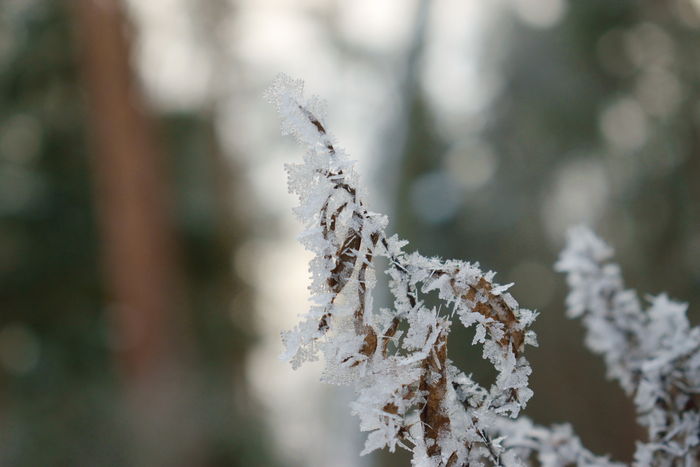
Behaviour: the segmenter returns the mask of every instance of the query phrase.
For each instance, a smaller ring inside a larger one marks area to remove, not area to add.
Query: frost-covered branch
[[[529,419],[523,418],[518,420],[499,420],[496,429],[505,437],[504,446],[516,461],[511,465],[518,465],[517,460],[537,461],[543,467],[562,467],[566,466],[589,467],[624,467],[624,464],[613,462],[604,456],[597,456],[586,449],[568,424],[556,425],[550,428],[534,425]]]
[[[634,397],[639,422],[648,429],[648,441],[637,445],[634,462],[640,466],[700,466],[700,327],[691,328],[686,316],[687,304],[672,301],[665,294],[649,297],[650,305],[644,311],[635,291],[625,289],[619,266],[609,262],[613,250],[586,228],[578,228],[571,231],[566,249],[562,253],[555,268],[566,273],[571,290],[567,298],[568,315],[573,318],[581,317],[587,332],[586,343],[592,350],[604,357],[609,377],[617,379],[628,395]]]
[[[386,446],[392,451],[398,446],[414,451],[414,465],[427,467],[479,465],[480,461],[502,466],[503,446],[493,435],[494,420],[503,417],[516,417],[533,393],[527,385],[531,369],[523,354],[525,345],[536,342],[530,327],[536,313],[520,308],[505,286],[496,285],[493,272],[483,272],[477,263],[442,260],[405,252],[405,242],[386,234],[387,217],[368,211],[351,162],[326,129],[320,100],[303,98],[302,83],[281,75],[267,92],[267,98],[275,104],[282,119],[283,132],[292,135],[308,149],[302,164],[287,165],[290,190],[298,195],[301,204],[294,210],[306,228],[299,238],[315,256],[310,265],[313,306],[296,328],[282,335],[286,348],[284,356],[296,367],[323,354],[325,361],[324,379],[329,382],[355,385],[358,396],[352,407],[360,419],[361,429],[370,432],[363,454]],[[485,389],[453,365],[446,354],[451,318],[455,314],[464,326],[476,326],[475,343],[483,344],[483,355],[497,370],[496,381]],[[373,310],[371,292],[375,282],[373,260],[377,256],[387,257],[391,291],[394,297],[393,309]],[[439,310],[425,306],[422,296],[434,291],[446,304]]]
[[[353,385],[358,395],[351,408],[359,418],[361,430],[370,432],[362,454],[386,447],[393,452],[397,446],[412,451],[414,467],[452,467],[486,465],[519,466],[538,464],[549,467],[609,467],[621,465],[591,454],[567,425],[542,428],[525,419],[515,420],[532,395],[527,383],[531,369],[524,355],[525,345],[537,343],[529,328],[537,313],[521,308],[505,287],[494,283],[494,273],[481,271],[478,263],[430,258],[404,250],[407,242],[386,234],[388,218],[368,210],[353,164],[325,127],[322,101],[303,97],[303,83],[281,75],[267,92],[267,98],[278,108],[284,133],[293,135],[307,150],[302,163],[287,165],[290,191],[298,195],[300,203],[295,212],[306,228],[299,239],[315,255],[310,264],[312,306],[297,326],[282,335],[286,350],[283,356],[295,367],[323,355],[325,363],[323,378],[329,383]],[[635,457],[637,466],[700,466],[700,329],[690,327],[685,315],[686,305],[674,302],[663,295],[651,298],[651,306],[644,312],[634,291],[624,289],[618,266],[607,263],[612,250],[588,230],[574,229],[556,267],[566,273],[571,290],[567,302],[570,317],[583,317],[589,347],[604,356],[609,372],[636,401],[640,422],[649,429],[649,441],[639,444]],[[476,327],[473,343],[483,345],[483,357],[495,367],[498,376],[489,388],[481,386],[448,360],[448,346],[451,318],[456,316],[464,327]],[[375,278],[374,258],[386,257],[393,308],[375,310],[371,299]],[[444,303],[438,310],[425,305],[424,296],[434,292]]]

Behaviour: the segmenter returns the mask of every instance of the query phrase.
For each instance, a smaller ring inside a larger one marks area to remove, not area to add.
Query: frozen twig
[[[586,228],[580,227],[570,231],[567,246],[556,265],[557,270],[566,273],[570,289],[567,301],[569,317],[581,317],[587,332],[586,345],[605,359],[609,377],[616,379],[629,396],[634,397],[639,423],[648,430],[648,442],[638,443],[635,455],[635,464],[639,466],[700,466],[700,327],[691,328],[686,316],[687,304],[672,301],[664,294],[649,298],[650,306],[644,311],[634,290],[625,289],[619,266],[609,261],[613,250]]]
[[[399,445],[413,450],[415,466],[462,466],[485,461],[499,465],[503,448],[488,435],[495,417],[516,417],[533,393],[528,387],[530,367],[523,354],[526,343],[534,343],[534,335],[528,328],[536,314],[520,308],[511,295],[493,281],[494,273],[481,271],[478,264],[429,258],[403,251],[406,243],[386,234],[387,218],[367,210],[351,161],[325,128],[319,100],[303,98],[302,83],[281,75],[266,94],[282,116],[283,131],[296,137],[308,149],[303,163],[287,166],[290,190],[298,195],[301,203],[295,211],[307,228],[300,239],[316,255],[311,264],[313,305],[297,328],[282,335],[286,348],[285,356],[295,367],[324,353],[326,367],[323,377],[330,382],[354,384],[358,397],[352,408],[359,417],[362,430],[370,431],[364,453],[387,446],[392,451]],[[477,326],[475,342],[483,345],[483,353],[499,373],[493,386],[484,389],[453,366],[448,357],[449,316],[456,314],[464,326]],[[393,310],[373,310],[371,291],[374,284],[374,257],[388,257],[390,286],[394,299]],[[447,306],[440,311],[426,307],[421,296],[434,290]],[[403,322],[407,331],[398,331]]]
[[[296,328],[281,335],[286,349],[283,355],[295,368],[324,354],[326,382],[353,385],[358,396],[352,406],[363,431],[369,432],[363,453],[386,447],[393,452],[398,446],[412,451],[414,467],[525,466],[535,461],[544,466],[612,467],[621,465],[586,450],[567,424],[544,428],[524,419],[515,420],[532,395],[527,383],[531,369],[524,355],[525,345],[537,343],[530,327],[537,313],[521,308],[505,287],[494,283],[494,273],[481,271],[478,263],[432,258],[405,251],[406,242],[386,234],[387,217],[368,210],[353,164],[325,127],[321,100],[304,98],[302,82],[280,75],[266,94],[278,110],[284,134],[292,134],[307,150],[302,163],[287,165],[290,190],[300,198],[295,212],[306,227],[299,240],[315,255],[310,264],[312,305]],[[569,316],[582,318],[587,330],[586,344],[605,358],[609,372],[636,401],[640,422],[649,429],[649,441],[637,445],[636,466],[700,466],[700,329],[689,327],[684,306],[662,295],[652,298],[650,308],[644,312],[635,293],[624,288],[618,266],[607,262],[612,250],[587,229],[574,229],[556,267],[566,273],[571,290],[567,300]],[[490,388],[483,387],[453,365],[447,356],[451,317],[456,315],[464,327],[476,326],[473,343],[483,345],[483,357],[493,365],[498,375]],[[374,258],[385,257],[394,307],[375,311],[371,298],[375,280]],[[427,307],[422,298],[433,291],[444,304],[438,309]]]

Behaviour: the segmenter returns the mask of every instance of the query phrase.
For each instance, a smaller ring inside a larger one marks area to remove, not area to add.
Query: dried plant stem
[[[282,116],[284,132],[292,134],[308,149],[303,163],[288,166],[290,190],[299,196],[300,204],[296,211],[307,227],[300,239],[316,255],[311,263],[312,283],[310,287],[314,304],[296,328],[283,334],[287,357],[295,367],[324,353],[326,363],[324,378],[330,382],[354,385],[358,396],[352,406],[363,431],[370,431],[363,453],[386,447],[392,452],[397,446],[412,450],[414,467],[526,466],[535,458],[545,466],[621,467],[586,450],[569,426],[540,427],[525,419],[514,420],[533,394],[527,385],[531,369],[524,355],[527,344],[536,344],[534,333],[528,329],[537,313],[521,308],[505,287],[494,282],[494,273],[482,271],[477,263],[431,258],[404,251],[405,242],[386,234],[387,218],[367,210],[352,164],[343,150],[336,146],[321,120],[319,100],[304,99],[301,82],[280,76],[267,95]],[[634,464],[640,467],[694,466],[700,463],[700,328],[689,328],[684,306],[661,296],[653,298],[650,309],[643,313],[634,292],[624,289],[618,267],[603,262],[610,256],[609,248],[589,232],[576,231],[556,267],[567,273],[572,292],[567,301],[571,317],[581,316],[588,331],[587,345],[605,357],[609,372],[636,401],[640,422],[649,429],[649,442],[639,443]],[[496,368],[496,380],[486,389],[454,366],[447,356],[451,317],[457,317],[463,326],[477,328],[473,343],[483,345],[483,356]],[[375,258],[386,257],[390,291],[394,299],[392,309],[372,310]],[[421,297],[434,292],[445,306],[428,308]]]

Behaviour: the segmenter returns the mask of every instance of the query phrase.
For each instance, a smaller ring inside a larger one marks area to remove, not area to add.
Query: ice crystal
[[[363,454],[385,446],[392,450],[401,447],[413,450],[415,466],[458,466],[483,462],[498,463],[504,448],[491,438],[489,427],[495,417],[516,417],[533,393],[528,387],[530,367],[523,354],[525,345],[535,340],[528,328],[535,313],[521,309],[505,287],[493,282],[494,273],[482,271],[477,263],[431,258],[405,251],[406,242],[386,234],[387,218],[368,210],[351,161],[325,128],[318,98],[304,99],[302,83],[280,75],[266,94],[281,116],[283,133],[293,135],[307,150],[302,164],[287,165],[290,191],[300,198],[295,212],[306,228],[299,239],[315,256],[310,265],[312,308],[295,328],[282,334],[286,350],[283,356],[296,367],[323,354],[326,381],[354,384],[358,397],[351,407],[360,420],[360,429],[370,432]],[[476,343],[483,345],[483,355],[497,368],[497,378],[490,388],[482,387],[454,368],[447,356],[447,343],[453,314],[466,326],[477,325]],[[374,257],[387,257],[389,286],[394,298],[393,309],[376,312],[372,305]],[[445,303],[440,309],[427,308],[422,297],[434,290]],[[404,334],[397,332],[402,322],[408,328]]]
[[[613,467],[621,465],[587,451],[567,424],[546,428],[518,416],[532,395],[528,382],[531,369],[524,355],[525,346],[538,343],[530,327],[538,313],[521,308],[508,290],[512,284],[500,285],[494,282],[495,272],[483,271],[478,263],[430,258],[406,250],[407,242],[386,233],[388,218],[368,210],[352,161],[326,128],[321,100],[303,97],[303,83],[280,75],[265,95],[278,109],[284,134],[291,134],[307,149],[302,163],[287,165],[290,192],[298,196],[299,204],[294,211],[305,227],[298,240],[315,255],[310,264],[312,306],[294,329],[281,334],[286,351],[281,355],[295,367],[324,356],[323,381],[353,386],[357,395],[351,409],[360,420],[360,429],[369,433],[362,455],[383,447],[393,451],[398,447],[412,451],[414,467],[452,467],[485,465],[526,466],[535,458],[543,466]],[[573,230],[555,268],[566,273],[570,288],[566,311],[571,318],[581,318],[587,331],[586,344],[605,359],[609,376],[618,380],[637,405],[640,423],[649,429],[649,441],[637,444],[636,466],[697,466],[700,453],[700,328],[691,328],[685,315],[686,306],[661,295],[651,298],[648,310],[644,310],[635,292],[624,288],[619,266],[608,262],[613,250],[584,227]],[[476,327],[472,344],[483,346],[482,356],[496,369],[496,380],[486,388],[452,364],[446,351],[453,317],[465,327]],[[393,303],[390,309],[373,309],[374,259],[384,256]],[[423,299],[428,293],[436,293],[443,305],[429,309]]]
[[[570,292],[566,300],[570,317],[581,317],[587,332],[586,343],[594,352],[604,357],[609,377],[617,379],[628,395],[633,396],[637,408],[638,422],[648,430],[648,441],[637,445],[635,464],[639,466],[692,466],[700,464],[700,328],[691,328],[686,316],[687,304],[672,301],[664,294],[649,298],[650,306],[644,311],[635,291],[625,289],[619,266],[608,261],[612,256],[612,249],[585,227],[579,227],[570,232],[566,249],[562,253],[555,268],[567,274]]]

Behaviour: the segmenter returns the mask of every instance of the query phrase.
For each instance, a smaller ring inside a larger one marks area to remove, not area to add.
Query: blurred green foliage
[[[69,3],[35,0],[0,2],[0,310],[0,465],[29,466],[130,465],[130,445],[121,384],[114,368],[114,334],[109,325],[110,302],[102,279],[99,239],[91,181],[89,122],[77,59],[79,47],[72,32]],[[244,219],[234,217],[226,202],[230,185],[242,182],[234,177],[222,178],[223,166],[214,134],[212,117],[205,111],[161,116],[160,124],[167,149],[175,196],[176,234],[180,241],[195,355],[189,377],[194,381],[196,410],[203,446],[200,466],[273,466],[258,409],[246,389],[244,359],[253,340],[250,318],[250,289],[231,273],[230,252],[248,236]]]

